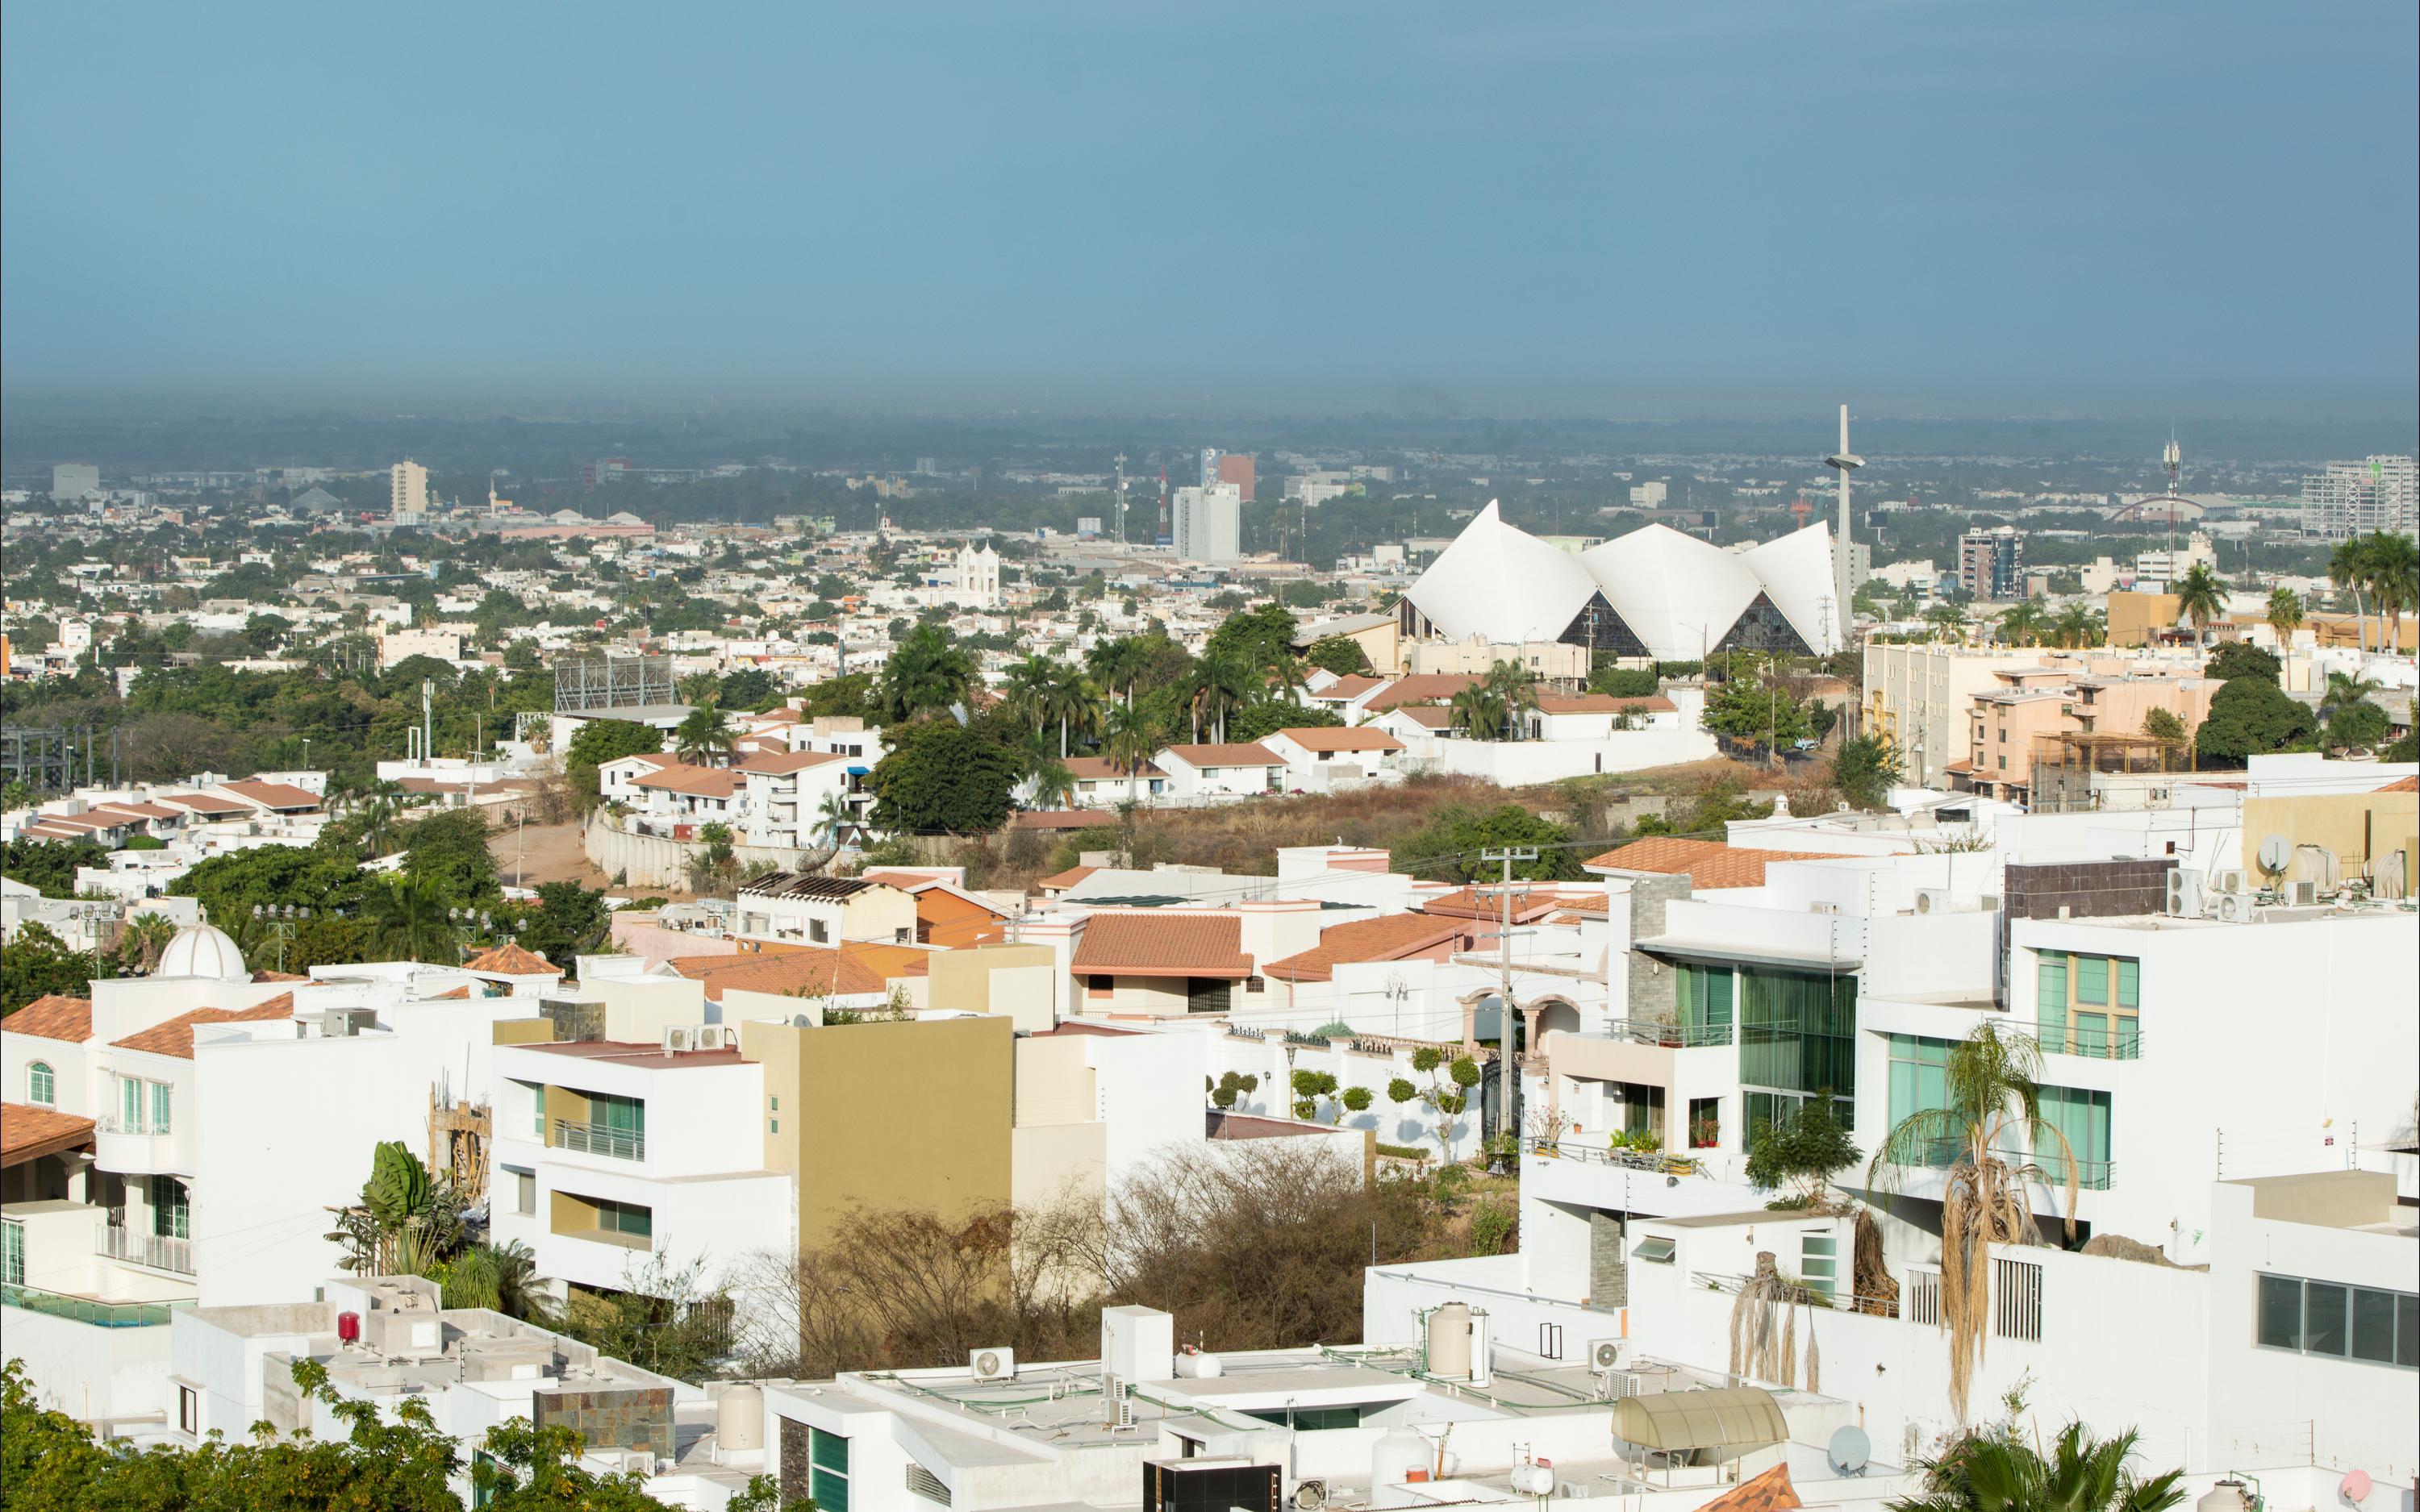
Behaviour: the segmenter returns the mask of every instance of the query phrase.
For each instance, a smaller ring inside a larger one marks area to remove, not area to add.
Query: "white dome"
[[[181,929],[165,948],[154,976],[165,978],[201,978],[233,981],[249,980],[249,970],[235,942],[227,933],[205,922]]]

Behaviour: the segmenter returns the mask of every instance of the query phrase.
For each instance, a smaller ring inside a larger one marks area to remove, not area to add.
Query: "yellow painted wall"
[[[628,980],[600,980],[595,984],[596,995],[605,1007],[605,1040],[639,1043],[659,1042],[664,1027],[705,1024],[703,982],[676,978],[646,978]]]
[[[2420,873],[2420,793],[2317,794],[2253,798],[2246,803],[2240,863],[2248,875],[2257,875],[2257,851],[2263,840],[2273,834],[2284,836],[2290,843],[2320,845],[2337,856],[2341,877],[2376,876],[2376,860],[2391,852],[2403,852],[2403,897],[2415,896],[2415,873]],[[2288,878],[2303,878],[2307,872],[2289,870]]]
[[[1014,1034],[1005,1017],[986,1016],[786,1029],[768,1026],[767,1033],[798,1035],[799,1119],[782,1120],[782,1138],[793,1141],[790,1166],[798,1174],[801,1247],[817,1248],[834,1237],[854,1204],[878,1209],[922,1208],[954,1216],[1011,1202]]]
[[[1094,1122],[1019,1128],[1014,1131],[1012,1199],[1020,1209],[1039,1206],[1070,1195],[1089,1195],[1096,1200],[1106,1194],[1106,1123]]]
[[[492,1026],[492,1043],[501,1045],[553,1042],[554,1037],[552,1021],[544,1017],[527,1019],[496,1020]]]
[[[766,1169],[793,1172],[799,1145],[793,1119],[803,1120],[807,1115],[799,1097],[799,1065],[801,1042],[807,1036],[823,1031],[795,1027],[787,1023],[741,1020],[738,1026],[742,1056],[762,1065],[767,1107],[759,1110]],[[725,994],[725,1012],[731,1010],[733,994]]]
[[[549,1085],[538,1088],[539,1105],[542,1112],[546,1142],[550,1147],[556,1144],[556,1119],[583,1124],[592,1121],[591,1103],[587,1096],[571,1088]]]
[[[598,1228],[598,1212],[594,1203],[571,1194],[557,1191],[551,1194],[551,1208],[550,1217],[550,1231],[556,1234],[574,1234],[593,1232]]]
[[[1083,1041],[1078,1037],[1028,1037],[1015,1041],[1015,1084],[1014,1122],[1020,1128],[1094,1121],[1096,1118],[1094,1072],[1085,1059]]]
[[[932,957],[925,1007],[973,1012],[1007,1013],[1019,1030],[1045,1031],[1056,1023],[1057,969],[1055,953],[1048,946],[1002,945],[948,951]]]
[[[842,905],[841,940],[889,943],[916,941],[918,918],[914,897],[901,889],[878,885],[852,896]]]
[[[2175,594],[2123,592],[2113,592],[2106,595],[2107,640],[2110,646],[2141,646],[2149,643],[2160,634],[2176,626],[2180,609],[2180,599]]]

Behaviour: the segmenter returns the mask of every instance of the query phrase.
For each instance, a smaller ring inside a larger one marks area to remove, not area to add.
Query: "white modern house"
[[[1279,788],[1287,762],[1260,743],[1197,743],[1168,747],[1156,754],[1154,764],[1167,774],[1166,795],[1180,801],[1212,801],[1262,795]]]

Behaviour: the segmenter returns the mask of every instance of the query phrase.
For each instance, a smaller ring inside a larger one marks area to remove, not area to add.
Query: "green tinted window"
[[[2079,956],[2074,959],[2076,973],[2074,997],[2078,1003],[2105,1004],[2109,1001],[2109,960],[2103,957]]]
[[[2118,979],[2118,1002],[2120,1007],[2139,1007],[2139,981],[2140,963],[2136,960],[2120,958],[2115,961]]]

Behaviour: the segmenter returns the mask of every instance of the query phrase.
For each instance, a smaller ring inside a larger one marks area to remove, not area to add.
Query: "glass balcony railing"
[[[140,1304],[106,1303],[52,1292],[21,1285],[0,1284],[0,1302],[11,1307],[105,1328],[162,1326],[169,1322],[173,1309],[194,1305],[191,1301]]]
[[[2101,1015],[2078,1015],[2069,1023],[2063,1034],[2055,1025],[2045,1026],[2038,1038],[2042,1053],[2060,1054],[2098,1059],[2133,1060],[2141,1058],[2141,1035],[2135,1021],[2129,1019],[2103,1021]]]
[[[1967,1154],[1964,1141],[1952,1136],[1924,1141],[1912,1152],[1916,1158],[1902,1164],[1927,1168],[1947,1169]],[[2066,1180],[2066,1161],[2055,1149],[2032,1156],[2022,1150],[2001,1149],[1994,1153],[2012,1169],[2031,1163],[2042,1172],[2041,1182],[2054,1187],[2063,1187]],[[2109,1190],[2114,1177],[2114,1161],[2078,1158],[2075,1162],[2078,1188],[2086,1190]]]
[[[643,1133],[613,1128],[589,1122],[557,1119],[554,1123],[556,1147],[624,1160],[644,1161],[645,1154],[645,1140]]]
[[[1730,1023],[1688,1025],[1651,1021],[1622,1020],[1608,1025],[1606,1038],[1668,1048],[1696,1048],[1728,1045],[1732,1041],[1732,1026]]]

